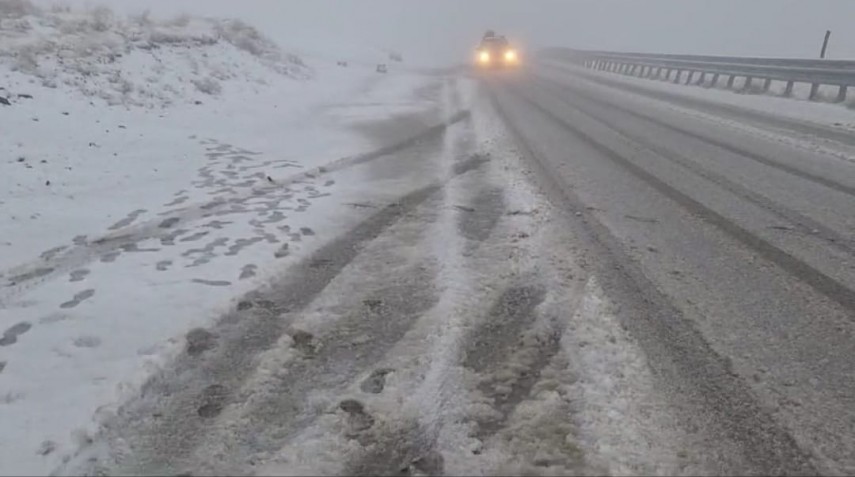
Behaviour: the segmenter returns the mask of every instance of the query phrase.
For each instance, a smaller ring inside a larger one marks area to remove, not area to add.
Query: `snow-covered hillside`
[[[286,53],[252,27],[236,20],[199,19],[182,16],[166,21],[153,20],[146,14],[121,19],[102,7],[80,12],[58,7],[45,12],[21,0],[14,0],[0,5],[0,63],[23,76],[3,75],[1,85],[13,96],[31,84],[68,91],[75,90],[113,105],[165,106],[177,101],[198,101],[209,95],[217,95],[237,80],[262,85],[270,83],[269,74],[274,73],[296,79],[307,79],[313,74],[297,56]],[[250,56],[254,61],[240,61]]]
[[[216,318],[237,299],[312,250],[362,213],[345,203],[365,201],[358,172],[317,175],[318,170],[407,136],[409,128],[378,141],[367,125],[395,116],[400,126],[430,124],[438,120],[430,94],[435,79],[393,70],[385,76],[355,62],[345,69],[330,61],[292,56],[249,26],[237,21],[183,17],[163,22],[143,16],[120,18],[107,10],[37,9],[22,0],[0,0],[0,299],[0,474],[47,474],[82,447],[98,429],[99,415],[123,402],[156,367],[183,346],[183,334]]]

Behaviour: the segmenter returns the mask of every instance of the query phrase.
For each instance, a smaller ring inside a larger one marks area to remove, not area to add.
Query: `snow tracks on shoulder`
[[[102,433],[63,472],[315,475],[322,474],[411,475],[525,473],[560,475],[653,470],[638,463],[645,460],[662,462],[660,452],[675,439],[661,437],[649,443],[640,429],[658,419],[649,412],[626,421],[644,401],[638,394],[647,381],[642,358],[609,315],[609,303],[563,241],[547,205],[529,186],[511,143],[493,119],[476,114],[446,128],[438,139],[421,143],[422,155],[387,155],[372,163],[380,176],[409,165],[428,176],[424,184],[380,208],[354,228],[290,268],[282,278],[247,295],[213,327],[188,332],[185,351],[144,386],[141,393],[104,422]],[[446,117],[470,104],[488,108],[475,84],[448,78],[442,92]],[[650,456],[622,456],[616,450],[629,445],[650,449]],[[593,436],[620,429],[619,438],[600,441]]]

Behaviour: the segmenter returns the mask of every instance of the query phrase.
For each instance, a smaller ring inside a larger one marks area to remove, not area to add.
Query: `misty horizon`
[[[855,34],[848,24],[855,15],[855,3],[842,0],[808,1],[799,0],[707,1],[660,0],[556,1],[488,0],[412,2],[385,0],[346,1],[256,0],[239,3],[231,0],[101,0],[71,0],[71,4],[77,6],[107,5],[121,13],[136,13],[149,9],[154,16],[187,14],[239,18],[253,24],[285,47],[309,52],[325,50],[328,44],[362,46],[385,50],[399,50],[415,63],[447,64],[466,60],[485,29],[500,31],[528,51],[554,46],[588,49],[661,53],[808,58],[818,57],[823,35],[828,28],[833,32],[828,50],[828,59],[855,58]],[[39,4],[47,6],[57,2],[39,0]]]

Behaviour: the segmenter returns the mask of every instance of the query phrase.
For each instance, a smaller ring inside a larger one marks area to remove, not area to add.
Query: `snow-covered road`
[[[528,180],[514,143],[491,108],[489,100],[471,79],[447,77],[427,89],[440,117],[453,118],[441,129],[426,130],[419,141],[409,141],[346,170],[350,177],[335,180],[359,185],[362,198],[343,207],[354,215],[343,233],[317,233],[319,247],[280,265],[283,272],[230,303],[219,319],[181,335],[179,352],[152,374],[140,390],[116,409],[101,413],[100,428],[59,473],[158,473],[295,475],[318,474],[392,474],[571,473],[645,469],[616,450],[632,446],[649,448],[649,462],[664,455],[663,467],[676,469],[669,447],[678,437],[654,442],[643,434],[643,427],[669,428],[667,415],[655,412],[637,416],[638,406],[658,405],[640,355],[611,316],[610,304],[597,283],[575,261],[550,206]],[[373,123],[371,137],[384,137],[400,129],[399,117]],[[636,424],[625,423],[631,413]]]
[[[852,252],[855,145],[847,108],[635,80],[547,61],[479,77],[461,69],[418,69],[392,62],[386,74],[374,70],[370,53],[341,66],[337,51],[306,59],[290,54],[242,22],[187,17],[118,19],[106,9],[40,11],[19,0],[0,5],[0,315],[0,475],[675,475],[852,473],[854,444],[851,367],[855,279]]]
[[[150,374],[183,348],[182,335],[191,328],[210,325],[243,294],[261,286],[370,213],[375,203],[396,195],[406,184],[388,180],[375,189],[364,188],[365,163],[435,134],[453,117],[442,117],[431,92],[438,89],[437,79],[403,72],[383,76],[366,67],[343,68],[320,61],[289,63],[290,57],[273,65],[226,42],[198,45],[208,26],[193,19],[187,26],[151,26],[152,31],[173,37],[155,49],[129,45],[120,58],[103,65],[100,52],[76,57],[54,56],[28,32],[17,34],[21,20],[3,19],[2,33],[39,45],[38,71],[23,70],[12,60],[0,64],[0,95],[11,102],[0,109],[0,171],[0,369],[1,473],[49,473],[98,432],[102,418],[137,391]],[[24,17],[41,35],[58,35],[55,23],[89,21],[89,14],[59,13],[57,17]],[[371,133],[372,125],[395,118],[398,128],[387,128],[383,138]],[[216,93],[192,85],[210,75],[218,79]],[[117,92],[109,89],[112,75],[137,85]],[[93,43],[114,44],[92,32],[78,32]],[[92,68],[86,76],[79,73],[81,67]],[[84,41],[72,36],[61,41]]]

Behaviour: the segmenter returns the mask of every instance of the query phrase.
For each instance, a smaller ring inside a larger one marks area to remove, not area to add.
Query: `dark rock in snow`
[[[339,408],[349,414],[364,414],[364,407],[362,403],[358,401],[351,399],[347,399],[339,403]]]
[[[28,94],[18,94],[17,97],[21,99],[33,99],[33,96]]]
[[[386,375],[392,372],[394,370],[387,368],[381,368],[373,371],[370,376],[365,379],[360,385],[360,388],[363,392],[375,394],[382,392],[385,386],[386,379]]]
[[[7,98],[1,97],[0,98],[0,104],[8,106],[12,105],[11,104]]]
[[[56,443],[50,440],[44,440],[37,451],[37,455],[46,456],[51,453],[56,449],[57,445]]]
[[[203,418],[209,418],[217,416],[221,412],[225,405],[228,394],[227,388],[224,386],[219,384],[215,384],[207,387],[203,390],[200,401],[201,401],[200,405],[197,410],[198,415]]]
[[[196,328],[189,331],[186,336],[186,351],[191,356],[196,356],[208,350],[213,349],[216,345],[216,336],[212,333],[202,328]]]
[[[301,330],[295,330],[291,332],[291,336],[294,342],[294,347],[298,350],[306,354],[311,355],[315,352],[314,335],[308,332]]]

